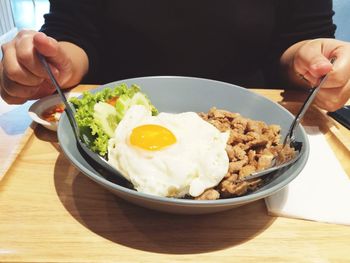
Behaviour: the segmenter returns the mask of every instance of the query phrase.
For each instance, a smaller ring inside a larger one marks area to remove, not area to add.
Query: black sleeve
[[[290,0],[284,5],[280,5],[278,14],[277,35],[280,48],[280,51],[283,52],[289,47],[295,43],[303,40],[319,38],[334,38],[335,29],[336,29],[332,19],[334,14],[332,4],[332,0]]]
[[[334,38],[335,31],[336,27],[333,23],[333,11],[332,0],[284,0],[286,1],[276,0],[276,29],[273,41],[272,42],[270,61],[269,65],[270,69],[266,68],[265,70],[269,85],[276,86],[280,86],[284,84],[279,76],[279,60],[284,51],[297,42],[304,40],[319,38]]]
[[[83,81],[89,82],[97,73],[99,66],[98,42],[99,36],[98,24],[99,6],[100,1],[92,0],[50,0],[50,12],[44,16],[45,22],[40,31],[54,38],[59,41],[66,41],[75,44],[83,49],[87,54],[89,61],[89,71]]]

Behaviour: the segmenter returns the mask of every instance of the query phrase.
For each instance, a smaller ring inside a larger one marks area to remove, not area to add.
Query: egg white
[[[150,111],[141,105],[135,105],[129,109],[115,131],[114,136],[109,140],[108,151],[108,155],[109,163],[118,169],[134,186],[137,191],[149,194],[165,197],[182,197],[188,194],[194,197],[198,196],[203,193],[206,189],[217,185],[223,178],[228,171],[229,161],[225,148],[229,135],[228,133],[222,133],[212,125],[200,118],[196,112],[188,112],[176,114],[166,113],[161,113],[156,116],[152,116]],[[155,124],[160,125],[170,130],[176,136],[176,143],[157,151],[149,151],[130,144],[129,138],[131,133],[134,128],[146,124]]]

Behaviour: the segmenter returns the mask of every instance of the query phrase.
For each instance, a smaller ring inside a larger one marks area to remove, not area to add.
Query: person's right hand
[[[58,82],[62,85],[66,83],[72,78],[73,66],[72,61],[65,50],[55,39],[47,36],[43,33],[34,31],[24,30],[19,32],[15,38],[2,46],[3,58],[0,67],[0,92],[1,96],[7,103],[14,104],[20,104],[30,99],[36,99],[51,94],[55,91],[49,80],[48,75],[36,54],[38,52],[45,56]]]

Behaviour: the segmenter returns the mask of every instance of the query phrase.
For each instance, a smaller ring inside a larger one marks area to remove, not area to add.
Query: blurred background
[[[49,11],[49,0],[0,0],[0,45],[12,39],[16,34],[18,30],[25,29],[30,29],[39,30],[44,21],[43,15]],[[2,57],[2,53],[0,50],[0,60]]]
[[[350,0],[333,0],[333,10],[335,11],[334,22],[337,25],[336,38],[341,40],[348,41],[350,42]]]
[[[14,24],[18,29],[27,28],[39,30],[44,21],[43,15],[49,11],[49,0],[10,0],[11,5],[14,19]]]

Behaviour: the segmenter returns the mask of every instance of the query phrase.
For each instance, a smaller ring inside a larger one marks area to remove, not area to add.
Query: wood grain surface
[[[308,262],[332,262],[341,263],[350,262],[350,227],[345,226],[268,216],[263,200],[228,211],[211,215],[191,216],[174,215],[152,211],[129,204],[100,187],[82,174],[69,162],[60,149],[56,134],[38,125],[31,133],[22,150],[0,184],[0,262],[195,262]],[[350,133],[315,108],[308,115],[306,122],[318,124],[347,173],[350,174],[349,162],[350,158],[346,143],[350,137]],[[296,110],[304,94],[296,93],[287,95],[281,90],[253,90],[283,104],[292,111]],[[79,86],[78,90],[89,89],[93,86]]]

